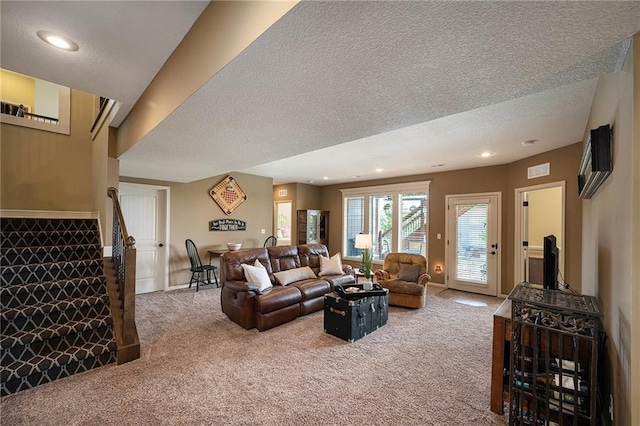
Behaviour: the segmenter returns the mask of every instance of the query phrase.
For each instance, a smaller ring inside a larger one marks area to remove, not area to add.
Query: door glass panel
[[[351,197],[345,199],[345,239],[346,237],[345,246],[346,256],[352,256],[357,257],[361,255],[361,250],[355,248],[355,239],[356,235],[364,231],[364,197]]]
[[[400,194],[401,214],[402,222],[400,237],[400,251],[407,253],[420,254],[426,257],[426,242],[427,198],[426,193],[409,193],[405,194]]]
[[[373,260],[383,260],[387,253],[392,252],[393,212],[393,197],[388,193],[387,195],[374,195],[369,197],[370,230],[373,241]]]
[[[469,281],[482,284],[487,284],[487,224],[489,207],[488,203],[476,203],[472,204],[458,204],[455,206],[456,210],[457,237],[456,252],[456,280]]]

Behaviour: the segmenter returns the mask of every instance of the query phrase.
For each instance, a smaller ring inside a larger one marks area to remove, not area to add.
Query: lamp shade
[[[355,244],[355,248],[360,249],[371,249],[372,247],[372,242],[371,235],[369,234],[358,234],[357,236],[356,234]]]

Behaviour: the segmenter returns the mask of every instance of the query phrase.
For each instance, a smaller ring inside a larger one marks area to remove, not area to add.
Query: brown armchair
[[[426,292],[427,284],[431,277],[426,272],[426,259],[423,255],[403,253],[390,253],[384,258],[383,269],[374,271],[378,284],[389,290],[389,304],[392,305],[414,308],[420,308],[426,306]]]

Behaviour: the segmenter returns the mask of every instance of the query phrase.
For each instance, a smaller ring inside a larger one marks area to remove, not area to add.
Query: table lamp
[[[372,247],[372,242],[371,235],[362,233],[357,235],[356,234],[355,244],[355,248],[362,250],[362,272],[364,273],[366,281],[365,282],[365,289],[371,289],[371,277],[372,255],[370,251]]]

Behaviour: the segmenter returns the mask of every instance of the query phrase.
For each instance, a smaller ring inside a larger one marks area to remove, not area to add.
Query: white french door
[[[154,186],[125,183],[120,183],[119,196],[121,207],[128,233],[136,239],[136,294],[165,290],[167,282],[167,255],[168,251],[166,238],[167,198],[167,191]]]
[[[485,194],[457,195],[446,195],[447,212],[446,217],[446,251],[445,255],[446,273],[446,284],[450,288],[493,296],[497,296],[500,285],[500,260],[501,198],[501,193],[489,193]]]

